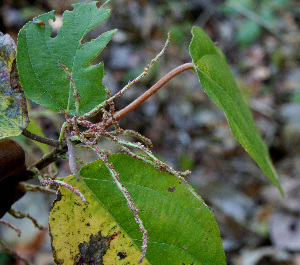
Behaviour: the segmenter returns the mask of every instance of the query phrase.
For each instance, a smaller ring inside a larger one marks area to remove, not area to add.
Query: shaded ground
[[[89,37],[93,38],[103,31],[115,28],[120,29],[100,58],[105,64],[107,86],[115,92],[124,86],[129,79],[134,79],[142,69],[160,50],[168,31],[172,31],[172,42],[165,54],[156,67],[143,81],[133,87],[124,95],[123,99],[116,102],[117,109],[124,107],[168,72],[180,64],[190,61],[188,47],[191,37],[190,31],[193,24],[202,27],[225,53],[265,140],[269,147],[286,194],[285,200],[281,198],[279,193],[235,140],[230,131],[224,116],[203,92],[195,74],[191,72],[183,73],[132,113],[120,121],[121,127],[137,130],[153,141],[153,151],[177,169],[193,169],[189,181],[213,209],[222,235],[228,264],[242,265],[285,264],[300,264],[300,180],[299,176],[300,120],[299,116],[300,106],[297,102],[300,98],[300,67],[299,63],[300,25],[300,6],[297,0],[257,1],[228,1],[224,2],[203,0],[175,1],[145,1],[115,0],[108,5],[112,8],[112,17],[103,27],[92,32]],[[57,21],[63,10],[70,8],[71,1],[4,1],[0,7],[1,17],[0,31],[11,34],[15,39],[19,29],[26,21],[39,14],[53,9],[57,10]],[[56,138],[59,126],[47,115],[41,115],[41,110],[35,109],[36,120],[41,124],[46,135]],[[38,235],[33,243],[18,243],[17,249],[24,245],[37,256],[36,249],[40,249],[38,254],[47,256],[48,246],[42,247],[41,235]],[[33,161],[41,155],[31,147],[28,159]],[[59,163],[59,171],[64,172],[68,166],[64,163]]]

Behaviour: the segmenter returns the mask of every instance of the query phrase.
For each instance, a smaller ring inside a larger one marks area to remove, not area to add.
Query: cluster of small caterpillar
[[[86,201],[84,195],[77,189],[71,185],[63,181],[53,179],[49,178],[45,178],[42,180],[40,180],[40,183],[45,186],[56,186],[58,188],[60,186],[70,190],[71,191],[81,199],[84,204]]]

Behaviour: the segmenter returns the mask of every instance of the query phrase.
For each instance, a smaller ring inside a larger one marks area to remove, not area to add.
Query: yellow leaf
[[[52,238],[52,247],[56,264],[119,264],[138,264],[141,254],[141,250],[116,221],[110,213],[85,186],[81,182],[77,182],[75,176],[70,176],[65,180],[71,185],[79,190],[85,197],[87,203],[83,203],[80,198],[70,191],[64,188],[60,188],[60,193],[53,205],[49,218],[50,234]],[[150,264],[145,257],[142,264],[145,265]]]
[[[16,136],[20,135],[23,129],[27,127],[28,121],[26,102],[25,96],[19,83],[18,74],[16,67],[15,57],[16,53],[16,49],[15,44],[12,38],[7,34],[3,35],[0,31],[0,139],[5,137]]]

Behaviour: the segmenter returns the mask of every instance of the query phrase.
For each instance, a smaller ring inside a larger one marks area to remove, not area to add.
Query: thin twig
[[[97,106],[92,110],[89,112],[79,117],[79,119],[83,120],[96,114],[110,102],[111,102],[117,98],[119,97],[134,84],[141,80],[143,77],[147,75],[149,71],[157,61],[164,53],[170,41],[170,31],[168,34],[168,37],[161,51],[159,52],[155,58],[151,60],[149,64],[146,66],[141,74],[133,80],[128,82],[128,84],[117,93],[113,96],[108,99]]]
[[[127,135],[132,136],[143,142],[147,147],[148,149],[152,149],[153,145],[150,139],[148,138],[147,138],[139,133],[135,131],[131,130],[127,130],[129,129],[125,130],[120,130],[119,134],[122,135]]]
[[[6,225],[17,233],[18,237],[22,236],[21,235],[21,230],[18,228],[12,225],[12,224],[5,220],[1,219],[0,218],[0,223],[4,224],[5,225]]]
[[[47,192],[51,193],[56,194],[57,191],[53,189],[46,187],[35,185],[27,183],[23,183],[25,187],[25,188],[27,191],[36,192]]]
[[[11,208],[8,212],[9,214],[18,219],[21,219],[26,218],[30,220],[31,220],[31,221],[36,228],[40,230],[47,230],[47,227],[43,226],[38,224],[37,220],[30,215],[28,214],[23,213],[19,211],[14,210]]]
[[[76,85],[74,79],[72,78],[72,74],[70,73],[68,68],[59,61],[59,66],[63,68],[67,75],[67,79],[72,83],[74,91],[73,96],[75,99],[75,116],[78,116],[79,106],[80,101],[80,97],[81,97],[76,87]],[[69,97],[67,112],[69,112],[70,97],[70,94]]]
[[[23,129],[22,134],[23,135],[26,137],[38,142],[52,146],[57,147],[61,146],[60,145],[59,141],[51,139],[52,138],[43,137],[35,134],[31,132],[26,129]]]
[[[62,144],[60,148],[56,148],[53,150],[48,154],[44,156],[39,160],[34,163],[35,164],[30,165],[28,170],[27,171],[28,178],[33,176],[37,173],[29,169],[32,168],[36,168],[39,170],[40,170],[46,167],[52,163],[57,161],[60,160],[62,155],[66,154],[66,153],[68,149],[66,144]]]

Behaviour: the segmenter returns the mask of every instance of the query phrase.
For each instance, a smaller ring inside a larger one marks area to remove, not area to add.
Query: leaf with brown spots
[[[15,59],[16,53],[16,47],[14,42],[12,38],[7,34],[3,35],[0,31],[0,139],[5,137],[16,136],[20,135],[23,129],[27,127],[28,121],[27,109],[25,96],[20,85],[18,77],[18,73],[16,67]]]
[[[225,257],[219,231],[211,211],[191,194],[184,183],[180,181],[173,175],[162,172],[136,159],[124,154],[117,154],[109,156],[109,162],[113,164],[116,171],[119,175],[120,181],[128,190],[136,206],[140,210],[139,214],[149,235],[149,242],[146,257],[142,264],[159,264],[169,265],[186,263],[184,264],[205,265],[225,264]],[[61,198],[55,202],[50,217],[50,225],[52,240],[52,244],[58,264],[71,264],[80,257],[88,258],[88,260],[103,258],[103,263],[77,263],[81,264],[138,264],[141,253],[142,234],[122,194],[117,188],[112,179],[106,166],[99,160],[86,165],[79,171],[84,183],[76,182],[75,177],[68,177],[67,182],[81,191],[88,202],[84,205],[79,198],[68,190],[61,188]],[[96,251],[96,244],[101,251]]]
[[[114,218],[114,217],[101,203],[97,195],[92,192],[82,183],[76,181],[76,177],[70,176],[66,181],[73,186],[80,190],[84,194],[86,201],[85,205],[78,197],[68,190],[62,188],[58,197],[54,203],[50,215],[49,223],[52,246],[54,257],[56,264],[127,264],[138,264],[141,254],[140,248]],[[127,253],[121,261],[119,253]],[[142,264],[151,264],[145,259]]]

